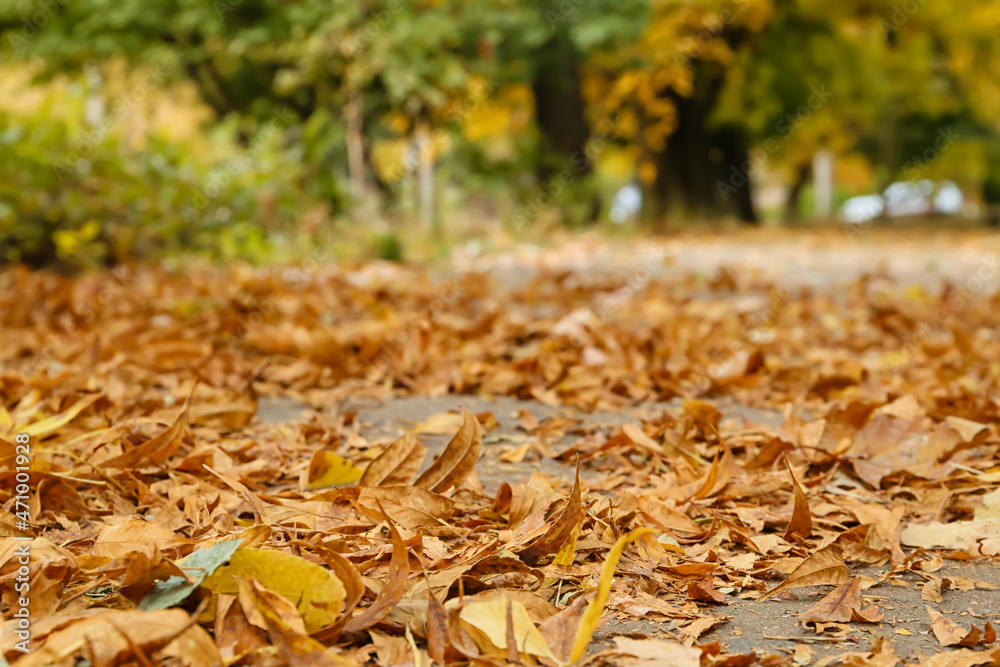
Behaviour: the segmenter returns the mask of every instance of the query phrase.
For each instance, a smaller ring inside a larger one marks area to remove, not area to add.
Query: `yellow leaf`
[[[296,606],[304,621],[307,632],[311,633],[334,623],[342,608],[345,597],[345,589],[342,583],[334,574],[322,567],[298,557],[283,552],[248,549],[240,549],[232,557],[229,564],[219,568],[203,582],[202,586],[217,594],[237,595],[239,591],[238,579],[252,577],[267,589],[284,597]]]
[[[582,657],[603,613],[605,605],[609,596],[616,566],[626,546],[641,536],[654,532],[652,528],[644,527],[633,530],[619,538],[609,553],[603,565],[597,595],[588,606],[581,619],[569,662],[575,662]]]
[[[552,561],[552,565],[571,565],[575,558],[575,552],[577,540],[581,529],[582,524],[578,523],[571,533],[568,540],[560,549]]]
[[[352,483],[358,481],[363,474],[363,470],[355,466],[341,456],[327,450],[318,450],[313,454],[309,467],[307,488],[313,488]]]
[[[507,596],[498,596],[489,600],[468,602],[460,611],[459,618],[481,649],[490,652],[491,646],[504,652],[507,648],[508,604],[510,609],[514,635],[519,653],[548,658],[558,662],[545,639],[533,623],[524,604]]]
[[[19,429],[19,433],[23,433],[33,437],[40,437],[56,431],[65,426],[84,410],[98,400],[102,394],[93,394],[78,401],[72,406],[61,414],[52,416],[35,423]]]
[[[568,566],[572,564],[575,558],[576,543],[583,523],[578,523],[571,533],[565,544],[560,549],[552,561],[552,565]],[[549,587],[556,584],[558,580],[552,577],[548,577],[543,582],[543,587]]]

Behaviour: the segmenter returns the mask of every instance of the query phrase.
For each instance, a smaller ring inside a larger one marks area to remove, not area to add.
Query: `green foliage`
[[[376,255],[379,259],[402,263],[404,258],[404,248],[402,240],[398,234],[394,232],[390,232],[376,237],[375,242]]]
[[[282,132],[260,133],[243,146],[237,143],[233,121],[215,127],[203,144],[200,140],[184,144],[155,132],[145,137],[142,147],[134,145],[113,117],[93,129],[74,121],[65,107],[84,104],[82,95],[50,99],[40,113],[21,115],[0,113],[0,229],[2,261],[24,261],[39,264],[56,258],[67,269],[180,252],[194,252],[217,258],[262,257],[268,250],[267,234],[294,227],[294,222],[316,205],[303,189],[304,171],[295,153],[282,147]]]
[[[569,166],[575,178],[542,217],[590,223],[612,183],[639,180],[651,202],[678,203],[700,215],[732,215],[735,195],[719,205],[717,184],[729,178],[729,193],[749,191],[748,157],[771,174],[801,174],[819,149],[865,164],[873,189],[915,173],[946,177],[995,198],[999,180],[994,145],[1000,126],[1000,53],[994,36],[1000,15],[996,0],[973,0],[963,6],[890,0],[835,4],[822,0],[382,0],[50,0],[13,0],[0,4],[0,53],[17,63],[42,63],[42,78],[74,77],[124,61],[132,71],[152,66],[164,89],[189,81],[215,115],[202,143],[151,135],[138,147],[117,126],[104,133],[83,160],[65,154],[88,136],[80,94],[64,102],[75,108],[69,117],[44,108],[32,117],[0,117],[1,234],[9,235],[0,259],[41,261],[55,255],[71,267],[190,248],[216,257],[262,256],[278,237],[323,205],[337,215],[347,209],[348,144],[363,143],[364,181],[378,186],[382,212],[415,215],[412,156],[418,128],[430,127],[434,146],[419,158],[435,165],[437,202],[486,201],[499,216],[524,210],[554,175]],[[627,153],[629,164],[604,184],[595,176],[597,156],[578,171],[575,157],[610,124],[614,127],[602,160]],[[954,124],[960,137],[930,160],[919,161],[941,128]],[[379,256],[401,257],[399,239],[369,239]],[[359,110],[358,123],[349,122],[347,109]]]

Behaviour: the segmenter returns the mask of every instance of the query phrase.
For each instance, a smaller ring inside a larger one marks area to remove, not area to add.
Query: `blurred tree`
[[[610,144],[630,150],[649,218],[663,222],[666,213],[696,218],[733,217],[755,223],[752,188],[761,173],[778,174],[789,184],[785,215],[797,213],[816,151],[860,155],[876,166],[881,184],[925,169],[913,160],[936,142],[936,132],[955,125],[958,144],[995,137],[1000,129],[1000,48],[995,37],[1000,18],[1000,0],[972,0],[961,8],[939,3],[857,0],[832,5],[824,0],[582,0],[367,0],[298,0],[79,0],[38,4],[24,0],[0,4],[3,49],[18,59],[42,59],[49,74],[86,68],[122,57],[137,67],[151,62],[195,83],[220,118],[233,116],[247,139],[279,108],[293,109],[300,122],[297,146],[317,183],[337,205],[362,196],[365,182],[378,184],[383,199],[400,198],[396,183],[420,172],[423,192],[434,185],[426,167],[451,154],[450,177],[472,183],[463,171],[518,187],[540,187],[567,168],[583,194],[595,163]],[[954,160],[966,183],[989,195],[999,167],[989,151],[951,151],[951,144],[933,160]],[[519,122],[526,108],[534,123]]]

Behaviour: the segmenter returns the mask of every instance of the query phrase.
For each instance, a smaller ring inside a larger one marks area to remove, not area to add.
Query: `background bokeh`
[[[961,190],[961,201],[932,224],[967,225],[996,223],[1000,184],[1000,0],[974,0],[959,4],[915,0],[544,0],[387,0],[6,0],[0,8],[0,260],[75,268],[195,253],[218,259],[288,260],[321,245],[351,254],[399,258],[419,243],[538,239],[556,230],[606,226],[618,233],[662,232],[694,225],[889,224],[893,184],[926,181],[928,191],[894,217],[925,217],[942,183]],[[868,195],[886,219],[849,213],[873,202],[849,198]]]

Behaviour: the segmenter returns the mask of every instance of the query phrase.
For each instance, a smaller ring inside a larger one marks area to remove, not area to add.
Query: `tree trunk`
[[[666,215],[677,215],[693,219],[716,219],[730,214],[751,225],[759,224],[754,207],[750,183],[753,167],[749,160],[747,140],[743,132],[737,127],[707,128],[707,121],[714,103],[715,94],[706,95],[700,100],[696,91],[695,96],[687,97],[671,94],[677,111],[677,129],[668,139],[666,151],[658,155],[657,178],[651,189],[655,200],[650,204],[659,207],[659,211],[649,211],[657,220]]]
[[[799,216],[801,194],[809,178],[811,171],[811,165],[808,163],[798,165],[795,174],[795,179],[788,193],[783,209],[782,220],[787,223],[795,222]]]
[[[580,160],[591,133],[585,119],[585,106],[579,86],[578,69],[579,57],[564,30],[559,30],[537,51],[537,68],[532,84],[536,107],[536,120],[541,138],[541,153],[537,166],[537,174],[540,182],[547,182],[563,169],[571,168],[576,177],[590,173],[592,166],[590,160]]]
[[[346,129],[346,136],[350,190],[353,211],[358,212],[364,201],[364,161],[363,138],[363,115],[361,94],[355,90],[351,95],[344,110]]]

